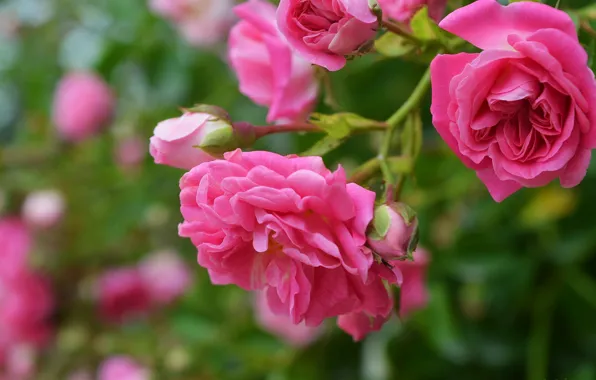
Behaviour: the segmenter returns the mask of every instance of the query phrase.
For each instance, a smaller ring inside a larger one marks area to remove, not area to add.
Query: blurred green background
[[[382,331],[357,344],[331,324],[319,341],[304,349],[292,348],[255,326],[250,296],[233,286],[211,286],[207,273],[196,264],[194,246],[177,236],[179,179],[183,171],[154,164],[148,153],[139,168],[123,168],[114,161],[114,151],[120,140],[139,134],[147,143],[158,120],[179,116],[178,107],[204,102],[227,108],[233,118],[263,124],[266,112],[238,92],[236,79],[225,62],[225,43],[204,51],[187,45],[167,22],[150,13],[145,0],[0,0],[0,183],[2,214],[18,213],[27,192],[54,187],[65,193],[68,208],[65,220],[57,229],[35,235],[34,264],[52,277],[57,295],[56,336],[52,347],[41,356],[38,379],[63,379],[72,369],[93,368],[111,353],[129,354],[153,370],[156,379],[265,379],[269,380],[334,379],[342,380],[429,379],[550,379],[596,380],[596,207],[596,168],[593,164],[581,186],[563,191],[557,184],[540,189],[524,189],[497,205],[477,178],[443,145],[430,122],[429,98],[423,107],[424,145],[413,179],[407,183],[404,200],[418,211],[421,224],[421,243],[432,255],[429,277],[430,305],[406,321],[391,320]],[[89,296],[89,284],[102,269],[134,263],[149,252],[171,246],[180,251],[196,277],[195,286],[178,303],[143,320],[119,326],[103,325],[95,315],[95,307]],[[386,119],[409,95],[426,66],[371,54],[350,62],[346,68],[331,75],[334,93],[342,109],[374,119]],[[77,145],[62,144],[56,135],[50,118],[53,93],[60,76],[72,69],[93,69],[107,80],[118,96],[117,113],[113,125],[102,135]],[[374,156],[379,138],[358,136],[324,158],[332,169],[340,161],[348,170]],[[259,142],[258,148],[287,154],[306,150],[318,137],[282,133]],[[592,2],[561,0],[561,8],[583,7]],[[322,103],[319,110],[330,111]]]

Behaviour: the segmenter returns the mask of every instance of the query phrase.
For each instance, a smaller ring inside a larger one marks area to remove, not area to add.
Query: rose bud
[[[415,212],[408,206],[402,203],[383,204],[376,208],[372,224],[372,230],[368,236],[368,246],[385,260],[393,260],[406,257],[411,257],[413,252],[416,248],[418,241],[418,221]]]
[[[234,128],[226,112],[218,107],[206,106],[198,106],[186,111],[181,117],[169,119],[159,123],[154,131],[154,135],[150,140],[150,152],[157,164],[162,164],[183,169],[190,169],[204,162],[214,160],[213,155],[218,155],[230,150],[237,148],[245,143],[249,143],[250,137],[244,134],[244,125]]]

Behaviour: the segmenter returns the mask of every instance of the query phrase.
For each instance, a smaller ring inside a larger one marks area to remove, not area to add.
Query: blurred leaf
[[[412,34],[416,37],[420,39],[425,41],[437,39],[438,35],[440,31],[438,27],[434,21],[429,17],[428,12],[428,8],[425,6],[419,10],[415,13],[410,22],[410,26],[412,30]]]
[[[531,199],[521,211],[520,218],[523,224],[527,226],[534,227],[539,226],[556,221],[572,213],[576,206],[576,196],[571,189],[564,189],[557,186],[548,186],[540,190],[536,196]]]
[[[377,52],[388,57],[400,57],[411,53],[416,50],[416,46],[414,45],[408,40],[398,35],[393,33],[387,32],[375,41],[375,48]]]
[[[192,343],[206,343],[215,342],[218,338],[219,333],[218,325],[208,320],[202,318],[194,314],[190,315],[182,315],[174,316],[171,321],[173,330],[182,338]]]

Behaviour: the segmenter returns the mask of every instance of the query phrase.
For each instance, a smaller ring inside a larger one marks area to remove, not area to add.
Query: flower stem
[[[293,123],[295,124],[278,125],[255,126],[255,133],[257,138],[259,138],[271,134],[279,133],[296,132],[323,132],[323,130],[317,126],[313,124],[307,123]]]
[[[394,23],[390,21],[383,21],[382,24],[387,30],[406,39],[410,41],[416,45],[420,46],[424,45],[423,41],[422,41],[409,33],[405,30],[398,24]]]
[[[350,177],[349,182],[360,183],[364,183],[375,175],[380,169],[380,163],[379,159],[375,157],[375,158],[369,160],[355,169]]]
[[[380,165],[386,184],[392,186],[394,197],[397,197],[403,186],[403,175],[400,176],[398,186],[394,186],[396,181],[387,161],[393,141],[393,137],[399,125],[403,123],[408,114],[416,108],[422,100],[430,86],[430,67],[424,74],[409,98],[403,104],[386,122],[388,126],[384,139],[379,152],[378,158],[381,162]]]

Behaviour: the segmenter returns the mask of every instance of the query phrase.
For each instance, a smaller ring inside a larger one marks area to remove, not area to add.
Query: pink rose
[[[318,89],[314,68],[300,56],[293,52],[283,36],[279,33],[275,20],[275,6],[263,0],[251,0],[235,7],[234,11],[242,20],[231,30],[228,47],[228,54],[231,64],[239,79],[241,92],[259,105],[270,107],[267,117],[268,122],[284,120],[298,120],[306,118],[315,105]]]
[[[0,278],[5,278],[15,276],[27,267],[28,254],[31,247],[31,237],[25,225],[19,220],[15,218],[4,218],[0,220],[0,247],[3,247],[0,251]]]
[[[157,304],[168,304],[184,293],[189,287],[192,281],[191,274],[187,266],[175,252],[167,251],[163,251],[152,254],[139,265],[139,270],[148,290],[150,298]]]
[[[294,325],[304,321],[307,326],[317,326],[326,318],[353,312],[367,312],[376,316],[391,300],[381,278],[397,282],[396,274],[374,262],[372,253],[364,246],[366,229],[372,218],[375,194],[353,183],[346,183],[345,173],[341,167],[333,173],[328,170],[320,157],[281,156],[274,153],[259,151],[247,153],[238,150],[224,154],[225,159],[203,163],[184,175],[181,181],[181,211],[185,221],[179,226],[179,235],[190,238],[198,250],[198,263],[207,269],[214,284],[235,284],[247,290],[264,290],[268,304],[274,314],[288,316]]]
[[[415,212],[404,203],[397,203],[385,204],[376,207],[373,222],[374,229],[369,233],[368,240],[369,247],[376,253],[384,259],[390,261],[396,259],[405,257],[412,253],[418,242],[418,221]]]
[[[306,346],[315,341],[321,334],[323,330],[321,326],[317,327],[311,327],[307,326],[303,323],[295,324],[285,315],[277,315],[272,312],[267,302],[267,295],[263,292],[257,292],[255,302],[256,319],[259,325],[265,330],[279,337],[292,346],[301,347]]]
[[[98,380],[150,380],[151,376],[149,370],[139,364],[131,358],[124,356],[113,356],[103,362],[100,366],[98,373]]]
[[[376,17],[369,8],[368,0],[281,0],[277,13],[277,21],[279,29],[286,38],[291,46],[310,62],[324,67],[331,71],[336,71],[342,68],[346,63],[345,56],[355,54],[359,48],[375,37],[378,22]]]
[[[596,140],[596,82],[593,74],[587,65],[587,54],[579,43],[573,22],[566,13],[543,4],[530,2],[520,2],[502,6],[494,0],[479,0],[450,14],[441,22],[439,26],[485,50],[477,54],[438,55],[431,65],[433,95],[431,111],[436,129],[452,150],[461,158],[465,165],[475,170],[494,199],[499,202],[523,187],[541,187],[558,178],[563,187],[573,187],[580,183],[585,175]]]
[[[403,279],[400,289],[400,316],[404,318],[408,316],[415,311],[423,308],[427,305],[429,297],[426,280],[426,274],[430,259],[428,254],[423,249],[419,248],[413,254],[414,261],[394,261],[391,264],[396,266],[402,273]]]
[[[212,45],[221,40],[227,32],[231,24],[233,17],[231,10],[234,5],[234,0],[150,0],[150,7],[156,13],[173,22],[179,31],[190,44],[197,46],[207,46]]]
[[[189,169],[203,162],[213,160],[212,156],[197,148],[203,141],[208,133],[221,128],[232,128],[226,121],[219,119],[214,121],[212,115],[205,113],[192,113],[188,112],[179,117],[166,120],[159,123],[154,131],[154,135],[150,140],[150,153],[153,157],[156,163],[184,169]]]
[[[53,108],[53,119],[59,133],[65,140],[78,141],[86,139],[99,132],[111,119],[114,109],[114,101],[112,93],[107,84],[96,74],[84,72],[71,72],[61,79],[55,94]]]
[[[65,202],[61,192],[54,190],[43,190],[29,194],[25,200],[22,209],[23,218],[29,225],[41,228],[49,228],[59,223],[63,215],[65,207]]]
[[[447,2],[447,0],[377,0],[380,7],[383,13],[383,19],[392,19],[401,22],[409,22],[412,17],[424,6],[427,6],[429,16],[433,19],[438,22],[443,16]]]
[[[97,283],[98,287],[99,306],[102,316],[107,320],[118,323],[137,316],[142,315],[148,312],[151,306],[151,300],[148,288],[138,268],[134,267],[128,267],[126,268],[112,269],[102,274]]]

